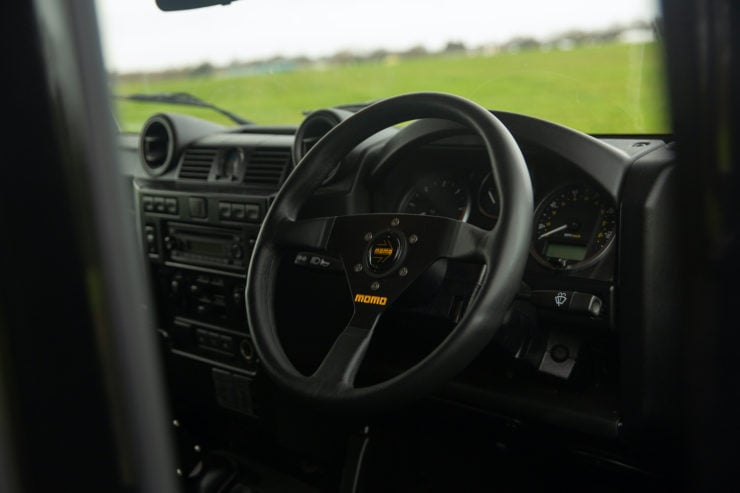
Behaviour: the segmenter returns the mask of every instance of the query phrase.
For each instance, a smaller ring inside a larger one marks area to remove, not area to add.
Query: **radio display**
[[[224,244],[212,242],[189,239],[187,242],[187,249],[190,253],[216,257],[220,257],[226,254]]]

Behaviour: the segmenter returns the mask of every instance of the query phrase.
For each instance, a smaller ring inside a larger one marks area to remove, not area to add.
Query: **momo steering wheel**
[[[383,100],[365,108],[336,126],[310,150],[288,178],[267,213],[254,247],[246,285],[247,314],[253,341],[265,372],[284,390],[328,407],[364,410],[380,408],[419,395],[448,380],[470,363],[495,334],[520,285],[532,234],[533,196],[529,174],[519,147],[505,126],[486,109],[464,98],[442,93],[412,93]],[[487,153],[500,198],[500,214],[494,229],[485,230],[464,222],[443,217],[387,213],[362,214],[297,220],[301,207],[320,186],[333,167],[357,145],[377,132],[395,124],[421,118],[446,119],[457,123],[480,137]],[[436,261],[443,258],[474,261],[485,265],[478,290],[458,324],[434,350],[411,368],[390,379],[365,387],[355,386],[355,378],[380,317],[420,275]],[[284,351],[278,336],[274,310],[278,269],[282,253],[289,247],[324,253],[341,259],[354,305],[354,314],[313,375],[305,375],[296,370]]]

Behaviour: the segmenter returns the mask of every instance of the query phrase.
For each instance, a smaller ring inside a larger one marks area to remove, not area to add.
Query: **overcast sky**
[[[369,51],[376,49],[404,49],[421,44],[430,49],[440,49],[449,40],[461,41],[471,46],[505,41],[515,36],[530,35],[541,39],[553,34],[573,29],[594,29],[637,20],[650,20],[656,15],[656,0],[504,0],[239,0],[228,6],[217,6],[190,11],[164,13],[159,11],[154,0],[96,0],[102,31],[106,61],[110,70],[123,72],[191,66],[206,61],[218,65],[237,60],[253,60],[277,55],[294,56],[305,55],[313,57],[332,54],[340,50]]]

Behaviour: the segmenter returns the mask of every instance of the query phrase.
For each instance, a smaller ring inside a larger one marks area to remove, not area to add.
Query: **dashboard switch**
[[[205,218],[207,215],[206,202],[204,198],[198,197],[189,197],[189,203],[190,215],[194,218]]]
[[[232,216],[231,211],[231,204],[228,202],[219,202],[219,218],[222,219],[226,220],[230,220]]]
[[[232,218],[236,221],[240,221],[240,222],[244,221],[246,217],[245,208],[244,204],[234,203],[231,206],[231,212]]]
[[[178,202],[176,198],[166,198],[165,200],[165,204],[166,212],[170,214],[177,214],[178,212]]]
[[[246,219],[250,221],[259,221],[260,217],[260,209],[258,205],[250,204],[246,204],[245,209]]]
[[[597,317],[601,314],[603,303],[601,299],[593,294],[574,291],[562,290],[536,290],[532,292],[531,299],[532,303],[539,307],[559,311],[567,312],[577,314],[585,314],[593,317]]]

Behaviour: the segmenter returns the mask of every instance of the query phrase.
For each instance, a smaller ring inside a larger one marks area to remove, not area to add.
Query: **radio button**
[[[210,333],[205,330],[201,329],[197,329],[196,332],[196,340],[198,345],[202,347],[208,347],[210,338]]]
[[[231,247],[231,253],[233,258],[236,259],[240,259],[243,257],[244,253],[242,246],[238,244],[233,244]]]
[[[154,210],[154,205],[153,198],[149,196],[145,196],[142,198],[142,202],[144,211],[151,212]]]
[[[165,212],[165,201],[163,197],[154,197],[154,208],[155,212],[159,212],[161,213]]]
[[[220,337],[218,349],[230,353],[234,354],[234,342],[232,336],[222,335]]]
[[[145,231],[145,240],[147,244],[147,249],[149,253],[153,254],[157,254],[157,241],[156,230],[155,226],[150,224],[146,224],[144,229]]]

